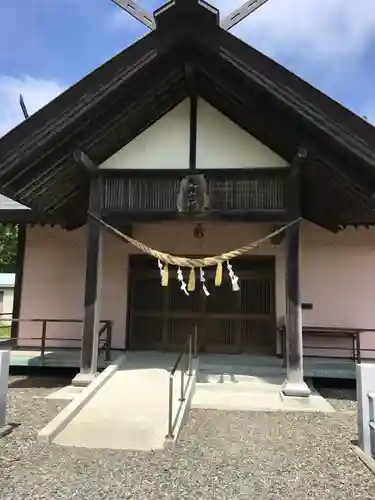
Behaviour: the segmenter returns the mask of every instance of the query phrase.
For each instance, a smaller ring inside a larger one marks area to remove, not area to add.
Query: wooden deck
[[[46,349],[44,359],[44,361],[41,356],[40,349],[36,348],[30,348],[24,349],[22,348],[12,349],[11,356],[11,367],[27,367],[25,366],[36,367],[67,368],[75,368],[79,369],[80,363],[80,349]],[[99,369],[103,369],[111,363],[111,361],[105,361],[103,353],[98,360],[98,365]],[[119,351],[112,351],[111,356],[112,360],[118,355]]]
[[[11,367],[27,367],[25,366],[36,367],[71,368],[79,368],[80,358],[80,349],[46,349],[44,361],[40,355],[40,350],[31,348],[25,349],[18,348],[13,350],[11,354]],[[217,361],[224,366],[232,366],[247,368],[260,374],[272,371],[280,373],[286,373],[286,369],[282,367],[282,360],[274,356],[229,355],[222,354],[210,355],[200,355],[200,364]],[[330,359],[321,357],[317,358],[308,357],[304,361],[304,369],[305,377],[355,379],[356,375],[356,366],[354,361],[350,360]],[[104,360],[104,356],[102,354],[99,359],[99,369],[104,369],[110,362]],[[114,359],[122,352],[114,350],[111,353],[111,359]]]

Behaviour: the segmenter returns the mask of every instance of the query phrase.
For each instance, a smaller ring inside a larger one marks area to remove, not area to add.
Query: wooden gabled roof
[[[82,149],[95,163],[100,164],[189,95],[193,89],[204,99],[288,161],[292,161],[298,148],[303,145],[309,152],[309,159],[302,170],[302,211],[305,218],[322,225],[337,226],[369,208],[375,188],[375,128],[276,63],[219,27],[217,10],[207,8],[197,1],[184,4],[180,1],[156,13],[156,29],[84,78],[0,140],[0,191],[37,211],[50,215],[68,226],[82,224],[86,219],[88,188],[88,175],[73,159],[75,149]]]

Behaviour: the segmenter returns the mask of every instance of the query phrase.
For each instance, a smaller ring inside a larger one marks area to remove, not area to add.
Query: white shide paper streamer
[[[158,261],[158,266],[160,273],[161,283],[163,282],[164,272],[163,264],[162,263],[160,259]]]
[[[226,261],[227,271],[228,269],[229,277],[230,277],[233,291],[239,291],[240,289],[238,282],[239,280],[238,276],[236,276],[233,270],[233,268],[229,261]]]
[[[203,268],[200,268],[200,281],[202,284],[202,288],[206,296],[209,296],[210,294],[207,288],[205,283],[206,281],[204,272]]]
[[[182,271],[180,267],[179,267],[177,271],[177,278],[180,283],[181,287],[181,289],[188,297],[189,295],[189,293],[187,289],[187,285],[184,280]]]

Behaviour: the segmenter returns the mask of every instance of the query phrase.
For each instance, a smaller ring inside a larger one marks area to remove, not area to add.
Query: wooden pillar
[[[82,344],[81,347],[81,355],[80,372],[72,382],[76,385],[87,385],[93,380],[97,372],[100,320],[100,301],[102,270],[102,235],[100,223],[88,216],[87,227],[86,273],[85,286],[84,311]],[[89,212],[101,216],[102,187],[102,179],[97,175],[92,177],[90,183]]]
[[[198,97],[195,73],[193,64],[190,62],[185,62],[185,79],[188,92],[190,99],[190,136],[189,159],[189,169],[194,171],[197,167],[196,163],[197,155],[197,131],[198,109]]]
[[[286,396],[303,397],[308,397],[311,393],[303,378],[303,350],[302,327],[302,309],[300,287],[300,229],[301,223],[298,221],[287,229],[285,241],[286,267],[286,335],[287,377],[283,387],[283,392]],[[299,151],[291,168],[291,174],[289,180],[288,193],[291,215],[297,218],[301,215],[300,202],[300,178],[299,174],[301,161],[306,157],[305,151]]]

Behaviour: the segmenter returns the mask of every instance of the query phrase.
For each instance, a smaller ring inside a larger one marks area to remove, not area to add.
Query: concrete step
[[[200,356],[200,364],[201,368],[205,368],[215,366],[245,367],[256,367],[260,366],[271,367],[277,367],[282,368],[283,360],[275,356],[261,356],[239,355],[226,355],[204,354]]]
[[[253,390],[242,392],[215,391],[210,389],[197,388],[192,404],[192,408],[199,408],[232,411],[280,411],[327,412],[334,412],[333,407],[318,394],[314,394],[308,398],[288,398],[282,397],[281,391],[281,387],[272,390],[262,391]]]
[[[266,384],[261,384],[257,385],[253,384],[245,384],[231,385],[219,386],[203,384],[196,384],[196,393],[203,393],[220,394],[224,398],[230,397],[235,394],[246,394],[244,395],[261,393],[266,394],[272,392],[281,392],[281,384],[276,386],[269,386]]]
[[[197,387],[203,387],[208,385],[212,388],[225,389],[234,389],[237,387],[247,386],[254,387],[256,386],[265,387],[277,385],[278,386],[282,385],[285,379],[284,375],[269,375],[264,377],[252,375],[234,374],[202,373],[199,370],[196,383]]]
[[[278,367],[260,366],[238,366],[222,365],[224,366],[216,365],[208,366],[206,365],[200,366],[199,373],[201,377],[213,375],[227,375],[235,377],[240,376],[271,377],[275,377],[282,376],[285,378],[286,373],[286,369]]]
[[[287,398],[282,396],[282,388],[286,375],[286,370],[276,366],[260,366],[252,367],[239,364],[233,365],[205,364],[200,362],[200,368],[197,377],[196,390],[191,407],[197,408],[236,411],[320,411],[329,412],[334,411],[330,404],[314,391],[312,396],[308,398]]]

